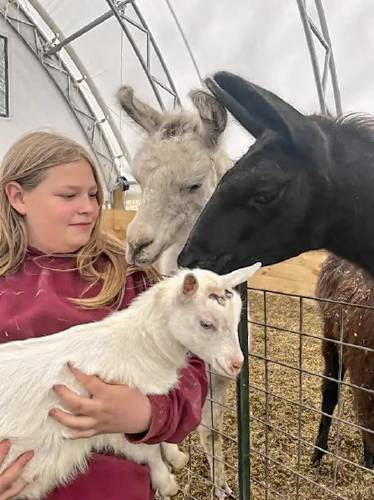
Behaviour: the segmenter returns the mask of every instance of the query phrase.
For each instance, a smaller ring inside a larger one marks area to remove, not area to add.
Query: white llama
[[[177,268],[177,257],[183,247],[196,220],[215,189],[221,177],[232,165],[219,143],[220,137],[227,124],[227,113],[224,107],[211,95],[203,91],[195,91],[191,93],[192,101],[197,111],[160,112],[136,98],[132,88],[126,86],[121,88],[118,95],[122,107],[131,118],[147,132],[148,137],[134,158],[133,173],[141,188],[141,197],[140,208],[127,230],[127,261],[136,264],[153,263],[157,261],[160,272],[164,274],[172,274]],[[215,402],[207,401],[203,410],[202,424],[198,429],[200,440],[207,454],[212,478],[217,486],[215,491],[218,498],[225,498],[225,491],[231,492],[226,482],[223,455],[223,445],[221,433],[223,425],[223,409],[230,380],[210,374],[210,397]],[[177,454],[176,445],[167,445],[169,455]],[[214,427],[218,432],[211,431]]]

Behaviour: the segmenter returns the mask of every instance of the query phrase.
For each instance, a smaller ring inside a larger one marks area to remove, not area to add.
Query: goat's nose
[[[230,369],[231,373],[234,375],[238,374],[240,371],[243,365],[243,360],[237,360],[233,362],[232,363]]]

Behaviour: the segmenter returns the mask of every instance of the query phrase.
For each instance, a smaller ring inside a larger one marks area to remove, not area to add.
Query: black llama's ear
[[[191,100],[198,111],[203,125],[202,134],[206,143],[209,147],[217,145],[220,136],[225,129],[227,124],[227,112],[224,106],[210,94],[201,90],[190,91]]]
[[[122,86],[118,92],[117,96],[122,107],[127,114],[139,125],[149,133],[152,133],[160,127],[162,120],[162,114],[147,104],[141,101],[135,97],[133,88],[129,86]]]
[[[214,77],[205,81],[207,86],[216,97],[256,139],[266,130],[274,131],[284,138],[292,143],[294,147],[305,155],[314,158],[319,162],[328,162],[328,141],[320,127],[308,117],[302,114],[290,105],[274,94],[231,73],[222,71],[215,73]]]
[[[267,128],[276,132],[282,136],[290,139],[294,139],[293,132],[308,125],[308,119],[294,108],[273,93],[253,84],[238,76],[228,72],[223,71],[215,73],[213,79],[208,78],[205,82],[208,87],[213,93],[227,108],[240,123],[257,139]]]

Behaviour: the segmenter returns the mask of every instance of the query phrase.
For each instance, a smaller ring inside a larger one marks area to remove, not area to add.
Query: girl
[[[115,309],[127,307],[133,298],[147,287],[154,277],[153,273],[127,267],[125,260],[123,243],[108,235],[104,236],[100,229],[100,219],[103,195],[95,165],[87,151],[75,142],[59,135],[45,132],[34,132],[18,140],[4,157],[0,173],[0,342],[49,335],[76,325],[102,319]],[[116,383],[106,384],[98,378],[72,369],[75,376],[86,388],[91,397],[82,397],[62,385],[54,388],[68,412],[57,409],[51,410],[51,417],[74,430],[74,437],[79,438],[102,433],[126,433],[128,439],[135,443],[179,442],[199,424],[207,387],[204,363],[196,357],[191,357],[189,364],[181,374],[180,384],[167,396],[145,396],[137,390]],[[147,467],[111,455],[95,454],[90,462],[87,472],[77,477],[69,485],[58,488],[48,496],[48,500],[146,500],[154,498]],[[0,488],[15,488],[20,475],[14,474],[6,482],[5,471],[0,477]],[[12,498],[4,493],[0,490],[0,500]]]

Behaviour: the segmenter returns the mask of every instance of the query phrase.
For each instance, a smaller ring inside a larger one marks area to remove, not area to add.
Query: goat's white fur
[[[116,312],[99,322],[79,325],[51,336],[7,343],[0,346],[0,440],[7,438],[12,442],[11,452],[0,468],[2,470],[21,453],[32,448],[36,453],[22,475],[29,484],[19,498],[39,499],[59,484],[69,482],[76,473],[84,470],[92,450],[112,449],[139,463],[149,463],[152,483],[164,495],[175,494],[176,483],[162,459],[160,445],[132,445],[120,434],[107,434],[85,439],[71,440],[70,430],[47,415],[50,409],[60,404],[52,388],[53,384],[63,384],[83,395],[85,391],[67,368],[68,361],[87,374],[96,374],[104,381],[116,381],[139,389],[145,394],[167,394],[178,382],[179,370],[185,365],[188,351],[194,352],[219,372],[229,374],[231,363],[242,356],[238,340],[237,331],[242,301],[236,292],[222,305],[212,298],[212,292],[224,294],[224,288],[230,288],[247,279],[259,266],[254,265],[233,276],[222,277],[205,270],[182,270],[175,276],[162,281],[138,296],[126,310]],[[200,320],[211,321],[215,326],[215,331],[202,330]],[[186,291],[186,279],[195,279],[194,289]],[[178,461],[179,457],[170,457]]]

